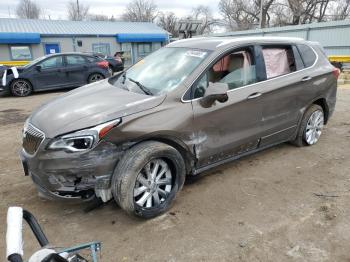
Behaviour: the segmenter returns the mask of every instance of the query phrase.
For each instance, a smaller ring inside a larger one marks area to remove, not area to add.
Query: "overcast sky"
[[[201,4],[210,6],[215,16],[218,16],[218,1],[208,0],[154,0],[160,11],[171,11],[180,17],[188,15],[193,7]],[[90,6],[90,13],[98,14],[102,14],[110,16],[119,17],[123,12],[126,5],[129,1],[127,0],[80,0],[81,3]],[[68,0],[33,0],[38,4],[39,4],[43,11],[44,18],[47,19],[51,16],[51,19],[67,19],[67,11],[66,11]],[[15,11],[19,0],[6,1],[0,0],[0,17],[15,17]]]

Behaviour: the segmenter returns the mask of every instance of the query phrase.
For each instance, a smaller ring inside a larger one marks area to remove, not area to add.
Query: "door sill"
[[[286,142],[290,141],[290,139],[288,139],[272,144],[246,152],[239,155],[234,156],[224,159],[218,161],[199,168],[194,170],[193,173],[193,175],[197,175],[204,172],[219,166],[230,162],[249,155],[253,154],[258,152],[275,146]]]

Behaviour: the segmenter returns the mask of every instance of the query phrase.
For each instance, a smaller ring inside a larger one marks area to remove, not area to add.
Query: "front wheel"
[[[297,146],[309,146],[313,145],[317,143],[321,135],[324,124],[324,112],[321,106],[314,104],[308,108],[304,115],[300,125],[296,139],[292,142]]]
[[[176,149],[168,145],[159,142],[149,141],[137,145],[127,151],[118,164],[112,178],[112,190],[114,198],[121,207],[130,214],[136,215],[145,218],[151,218],[159,215],[167,211],[170,207],[174,199],[177,192],[182,188],[185,178],[185,164],[182,156]]]
[[[30,82],[24,79],[16,79],[12,81],[10,86],[10,90],[13,96],[22,97],[28,96],[34,91]]]

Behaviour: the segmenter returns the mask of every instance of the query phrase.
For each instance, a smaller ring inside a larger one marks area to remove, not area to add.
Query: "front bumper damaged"
[[[44,150],[49,141],[44,141],[34,156],[29,155],[22,149],[20,156],[25,170],[25,174],[29,175],[32,179],[38,190],[40,196],[50,199],[61,200],[82,200],[87,201],[92,199],[96,196],[101,198],[105,202],[112,198],[111,187],[111,180],[116,164],[123,153],[122,149],[111,143],[102,140],[95,148],[86,152],[69,153],[61,151]]]

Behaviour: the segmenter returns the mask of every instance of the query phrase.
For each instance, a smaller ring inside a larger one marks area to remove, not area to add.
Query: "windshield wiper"
[[[136,84],[145,94],[149,95],[153,95],[153,93],[146,87],[139,82],[135,80],[128,77],[128,80]]]

